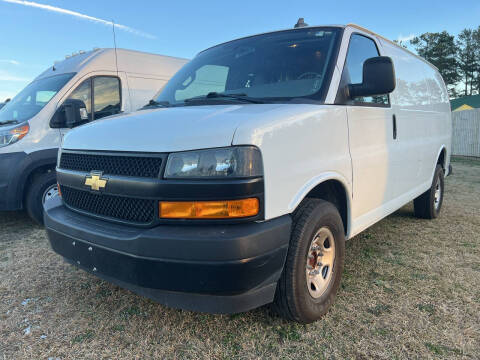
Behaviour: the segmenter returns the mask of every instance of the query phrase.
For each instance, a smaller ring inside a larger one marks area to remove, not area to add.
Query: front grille
[[[60,189],[63,200],[68,207],[79,210],[92,214],[129,222],[143,224],[151,223],[154,219],[155,215],[155,201],[153,200],[132,198],[115,196],[103,194],[96,194],[86,191],[79,190],[62,185]]]
[[[93,170],[101,171],[105,174],[110,175],[114,175],[140,177],[157,178],[160,172],[162,161],[161,157],[130,156],[116,155],[90,154],[80,153],[62,152],[60,162],[60,168],[69,170],[89,172]]]

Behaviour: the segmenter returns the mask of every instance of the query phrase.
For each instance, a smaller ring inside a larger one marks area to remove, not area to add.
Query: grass
[[[75,336],[72,341],[74,343],[81,343],[85,341],[87,341],[93,338],[94,336],[94,331],[90,329],[89,329],[85,331],[85,332]]]
[[[447,190],[442,215],[437,220],[429,221],[413,218],[411,203],[346,243],[346,263],[342,285],[335,304],[325,317],[316,323],[304,326],[282,320],[265,307],[244,314],[218,316],[171,309],[112,285],[67,264],[50,249],[43,229],[33,224],[24,213],[0,213],[0,359],[84,359],[122,358],[133,359],[253,359],[257,358],[276,359],[479,359],[480,354],[480,162],[470,159],[454,159],[454,175],[446,179]]]

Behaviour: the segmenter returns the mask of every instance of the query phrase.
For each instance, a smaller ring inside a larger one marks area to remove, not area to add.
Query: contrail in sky
[[[21,64],[17,61],[12,59],[0,59],[0,63],[6,63],[14,65],[18,65]]]
[[[8,3],[16,4],[31,7],[72,16],[83,19],[98,23],[109,26],[113,25],[112,21],[110,21],[94,17],[74,11],[69,10],[49,5],[34,2],[30,1],[16,0],[0,0],[1,1]],[[150,39],[154,39],[157,38],[153,35],[130,27],[125,25],[115,23],[116,28],[130,33]]]

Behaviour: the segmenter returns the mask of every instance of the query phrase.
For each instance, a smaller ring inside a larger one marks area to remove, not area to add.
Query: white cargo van
[[[305,27],[251,36],[222,44],[201,52],[169,81],[151,109],[81,127],[65,136],[56,171],[62,196],[45,202],[45,225],[53,249],[74,264],[101,277],[170,306],[217,313],[240,312],[273,302],[280,315],[304,323],[315,321],[330,308],[339,286],[345,255],[345,241],[413,200],[416,216],[429,219],[439,216],[444,192],[444,176],[448,174],[451,149],[451,116],[447,91],[439,73],[432,65],[388,40],[356,25]]]
[[[0,210],[15,210],[26,208],[31,217],[39,223],[43,222],[43,202],[47,197],[56,195],[55,165],[62,136],[71,128],[108,116],[120,113],[133,111],[145,105],[166,83],[177,70],[186,63],[185,59],[176,58],[121,49],[96,49],[92,51],[77,53],[47,69],[0,110]]]

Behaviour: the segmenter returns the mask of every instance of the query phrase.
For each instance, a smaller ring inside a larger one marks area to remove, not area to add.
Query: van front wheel
[[[436,167],[434,176],[431,188],[414,200],[414,212],[416,217],[421,218],[428,219],[432,219],[437,218],[440,212],[443,203],[444,189],[444,173],[443,169],[441,165],[437,165]]]
[[[310,323],[317,320],[326,313],[333,302],[340,284],[344,261],[345,251],[345,237],[343,223],[337,208],[331,203],[318,199],[306,199],[293,216],[292,233],[286,263],[281,277],[278,283],[274,303],[274,308],[282,317],[302,323]]]
[[[25,200],[25,207],[30,217],[36,222],[41,225],[43,225],[43,205],[46,200],[59,194],[58,193],[56,178],[56,174],[55,170],[50,170],[46,172],[36,175],[33,179],[28,189]]]

